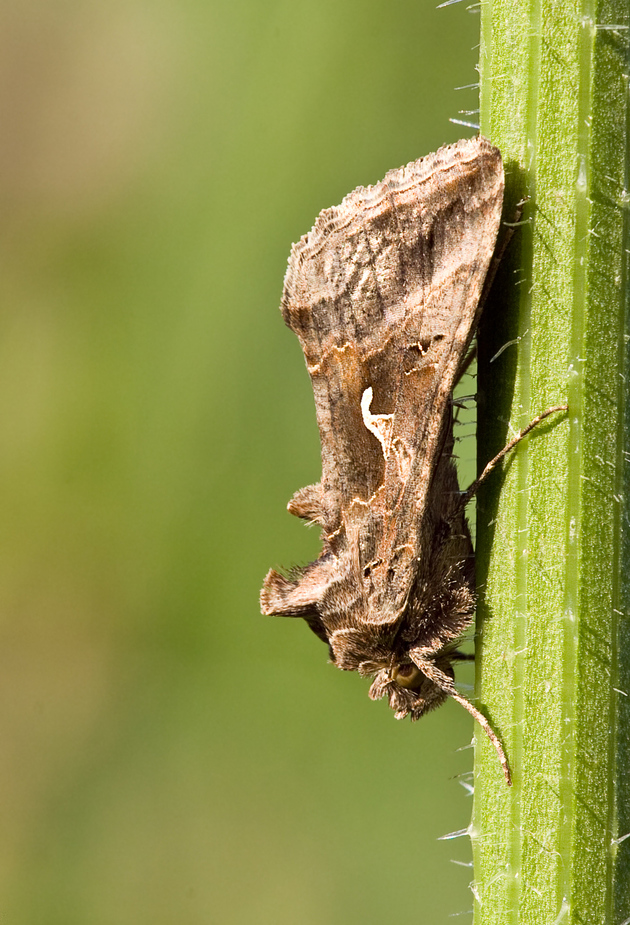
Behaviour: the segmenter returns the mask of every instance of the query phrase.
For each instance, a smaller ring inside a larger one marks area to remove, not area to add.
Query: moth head
[[[444,703],[449,695],[429,678],[428,678],[414,663],[404,662],[389,668],[384,668],[378,671],[369,691],[370,698],[375,700],[386,696],[398,720],[410,715],[412,720],[416,720],[428,712]]]
[[[451,645],[441,650],[435,650],[429,653],[413,647],[392,660],[377,673],[368,695],[373,699],[387,697],[397,719],[410,715],[412,720],[417,720],[426,713],[440,705],[454,692],[453,682],[454,674],[452,663],[453,657],[457,657]]]
[[[426,713],[445,702],[450,697],[462,705],[479,724],[488,737],[498,755],[507,783],[511,785],[511,777],[507,759],[500,740],[483,714],[455,689],[453,683],[454,673],[451,660],[458,655],[452,651],[442,651],[434,658],[429,657],[424,653],[420,656],[417,649],[411,653],[420,663],[406,661],[389,668],[383,668],[377,673],[369,692],[370,699],[378,699],[387,696],[397,719],[410,715],[412,720],[417,720]]]

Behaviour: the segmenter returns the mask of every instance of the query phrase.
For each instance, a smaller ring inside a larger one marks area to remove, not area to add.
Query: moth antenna
[[[446,692],[455,700],[462,705],[479,724],[486,734],[497,752],[508,787],[512,785],[511,775],[507,759],[501,743],[498,737],[494,732],[488,721],[482,713],[478,710],[464,697],[453,688]]]
[[[497,752],[507,784],[511,787],[512,781],[509,766],[503,747],[498,737],[493,730],[485,716],[469,701],[456,690],[452,681],[435,663],[432,659],[426,659],[423,650],[413,650],[409,650],[409,656],[426,677],[445,693],[462,705],[479,724],[486,734]]]
[[[491,460],[486,465],[480,476],[462,494],[460,503],[457,513],[459,513],[460,508],[464,508],[477,492],[481,484],[504,457],[529,433],[540,423],[549,416],[557,412],[568,411],[568,405],[564,404],[551,407],[537,416],[524,428]]]

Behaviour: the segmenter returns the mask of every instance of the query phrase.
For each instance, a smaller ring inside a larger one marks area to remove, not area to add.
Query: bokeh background
[[[387,921],[446,923],[471,907],[468,839],[437,840],[469,823],[470,718],[453,703],[415,725],[396,722],[385,704],[367,700],[367,682],[329,666],[325,648],[302,623],[260,617],[257,592],[268,567],[306,562],[318,553],[318,536],[285,512],[293,491],[320,478],[319,448],[311,390],[297,341],[283,325],[278,308],[289,245],[311,227],[316,214],[357,186],[471,131],[448,121],[478,104],[476,91],[454,89],[475,82],[479,18],[462,3],[436,11],[435,0],[109,0],[22,0],[0,8],[0,320],[0,918],[15,925],[241,925],[349,925]],[[472,457],[472,438],[460,445]]]

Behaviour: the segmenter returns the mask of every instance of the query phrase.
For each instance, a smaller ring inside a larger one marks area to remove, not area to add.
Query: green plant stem
[[[628,477],[630,366],[628,344],[628,47],[630,12],[627,0],[484,0],[482,4],[481,129],[503,152],[507,182],[506,218],[513,216],[517,200],[528,195],[521,228],[511,244],[479,333],[479,460],[482,465],[525,423],[549,406],[568,401],[569,415],[551,419],[526,439],[480,493],[477,517],[479,582],[478,701],[505,744],[515,785],[508,790],[491,747],[477,734],[473,839],[476,925],[557,925],[568,923],[620,925],[630,918],[630,839],[621,840],[630,830],[630,679]]]

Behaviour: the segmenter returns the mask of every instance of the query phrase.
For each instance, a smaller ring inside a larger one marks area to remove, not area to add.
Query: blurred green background
[[[311,391],[298,342],[283,325],[278,307],[290,244],[310,228],[317,213],[360,184],[375,183],[385,172],[468,133],[447,120],[476,105],[476,91],[453,88],[475,82],[479,20],[460,4],[436,11],[434,0],[270,0],[266,2],[176,0],[23,0],[0,9],[0,196],[2,245],[0,367],[0,583],[2,626],[0,645],[0,916],[13,925],[171,925],[175,923],[342,925],[388,921],[447,923],[471,907],[468,841],[436,839],[469,823],[471,800],[456,778],[471,768],[471,720],[451,703],[416,725],[396,722],[385,703],[368,701],[366,681],[327,665],[326,649],[301,622],[261,617],[258,590],[268,567],[306,562],[318,553],[318,536],[285,512],[293,491],[320,478],[319,446]]]

